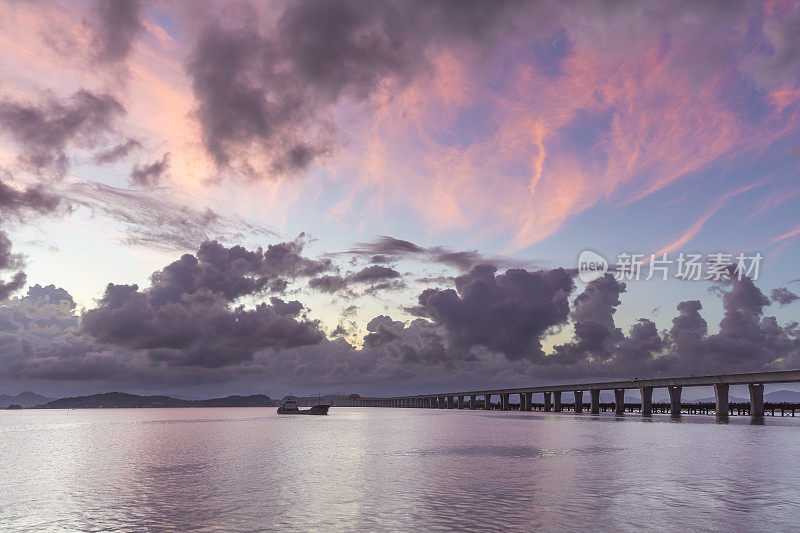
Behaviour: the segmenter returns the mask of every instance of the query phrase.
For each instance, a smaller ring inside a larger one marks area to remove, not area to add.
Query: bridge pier
[[[550,412],[551,410],[551,393],[549,392],[545,392],[543,393],[544,401],[544,411],[546,412]]]
[[[531,411],[532,407],[532,392],[520,393],[522,402],[521,405],[521,409],[524,411]]]
[[[668,390],[670,397],[670,411],[671,417],[675,418],[679,418],[681,414],[681,398],[682,386],[668,386]]]
[[[470,409],[477,409],[477,396],[475,395],[471,395],[470,398]]]
[[[615,401],[615,415],[624,415],[624,397],[625,389],[614,389]]]
[[[501,410],[505,411],[510,409],[509,400],[509,395],[508,393],[504,393],[500,395],[501,397]]]
[[[591,414],[599,414],[600,410],[600,389],[590,389],[590,402],[591,400],[590,410]]]
[[[763,398],[764,394],[764,384],[748,384],[750,399],[750,411],[751,417],[759,418],[764,416],[764,402]]]
[[[447,408],[449,409],[453,409],[454,407],[454,397],[452,396],[448,396],[446,402]]]
[[[574,396],[575,400],[574,407],[574,412],[577,413],[581,413],[583,408],[583,391],[574,391]]]
[[[715,406],[716,416],[718,419],[723,418],[727,418],[729,414],[729,404],[728,400],[729,394],[729,384],[715,383],[714,386],[716,405]]]
[[[440,409],[444,409],[447,408],[447,401],[446,397],[443,396],[439,398],[439,407]]]
[[[458,396],[458,404],[457,402],[458,409],[464,409],[464,397],[465,396],[462,395]]]
[[[641,416],[652,416],[652,400],[653,386],[641,386],[639,387],[641,399]]]
[[[556,412],[562,412],[561,397],[562,392],[560,391],[555,391],[553,392],[554,402],[553,411]]]
[[[485,395],[484,396],[485,400],[484,401],[484,409],[486,410],[490,410],[491,408],[491,395],[487,394]]]

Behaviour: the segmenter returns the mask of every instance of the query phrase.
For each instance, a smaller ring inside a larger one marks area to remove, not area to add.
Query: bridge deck
[[[788,370],[786,371],[776,371],[752,373],[728,374],[671,378],[639,379],[624,381],[614,381],[511,388],[478,390],[390,397],[382,399],[397,399],[428,398],[446,396],[494,395],[523,393],[528,392],[535,393],[563,391],[582,391],[594,389],[606,390],[621,389],[637,389],[643,386],[651,386],[655,388],[662,388],[670,386],[688,387],[693,386],[709,386],[717,384],[740,385],[755,383],[761,384],[770,383],[785,383],[800,382],[800,370]]]

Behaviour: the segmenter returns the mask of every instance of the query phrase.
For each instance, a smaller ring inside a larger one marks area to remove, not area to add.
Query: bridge
[[[643,416],[650,416],[653,412],[652,396],[654,388],[667,388],[670,398],[668,410],[673,417],[679,417],[682,407],[681,394],[684,387],[713,386],[715,394],[714,412],[718,418],[727,418],[730,412],[729,389],[731,385],[748,385],[750,400],[745,411],[755,418],[764,416],[764,384],[800,382],[800,370],[764,372],[648,379],[636,379],[628,381],[614,381],[467,391],[378,398],[352,398],[342,405],[376,407],[442,408],[457,409],[492,409],[492,396],[499,396],[499,409],[510,410],[512,395],[519,395],[519,409],[523,411],[540,410],[548,412],[561,412],[568,404],[562,402],[562,393],[572,393],[575,399],[570,408],[576,413],[581,413],[587,405],[583,402],[583,393],[588,391],[590,401],[588,405],[590,414],[598,414],[604,405],[600,401],[600,391],[613,391],[615,400],[612,406],[616,415],[622,415],[625,410],[625,390],[638,390],[641,398],[639,409]],[[533,393],[543,393],[544,403],[532,404]]]

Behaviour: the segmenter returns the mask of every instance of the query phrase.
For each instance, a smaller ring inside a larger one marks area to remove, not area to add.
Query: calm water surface
[[[748,417],[733,417],[730,424],[715,424],[712,417],[686,416],[678,423],[660,415],[646,421],[634,414],[616,420],[613,416],[406,409],[332,408],[329,417],[278,416],[273,408],[49,410],[0,411],[0,530],[68,531],[195,530],[396,531],[423,530],[639,530],[796,530],[800,514],[800,419],[767,419],[765,425],[750,425]]]

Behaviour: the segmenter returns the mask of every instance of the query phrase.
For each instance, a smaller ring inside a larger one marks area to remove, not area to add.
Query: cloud
[[[595,361],[606,361],[615,355],[618,342],[624,338],[621,331],[615,326],[614,315],[620,303],[619,297],[626,289],[626,285],[615,279],[613,275],[607,274],[588,283],[586,289],[576,297],[571,317],[575,331],[575,341],[554,347],[554,362],[563,364],[575,362],[588,357]]]
[[[20,256],[11,253],[12,243],[5,232],[0,231],[0,271],[7,270],[13,270],[22,266],[22,260]],[[20,289],[25,285],[27,278],[24,272],[20,270],[13,274],[11,281],[0,281],[0,301],[5,300],[10,295]]]
[[[422,247],[409,241],[403,240],[388,236],[383,236],[372,242],[358,243],[345,253],[357,257],[368,257],[370,262],[386,262],[393,258],[417,258],[421,260],[442,264],[463,271],[467,271],[479,264],[490,264],[502,268],[530,268],[536,266],[535,262],[518,260],[501,256],[486,256],[475,250],[465,251],[455,251],[442,246]],[[375,261],[376,256],[380,261]]]
[[[800,364],[800,326],[793,322],[783,326],[763,312],[769,302],[750,279],[733,279],[720,285],[724,314],[717,333],[709,334],[699,301],[680,302],[670,330],[659,332],[654,322],[640,317],[624,335],[613,320],[626,286],[608,275],[593,281],[574,299],[571,311],[568,299],[574,288],[570,274],[562,269],[533,272],[513,269],[499,275],[493,267],[479,266],[456,278],[456,290],[427,289],[420,294],[416,313],[424,317],[406,323],[381,314],[368,321],[361,349],[343,340],[356,334],[352,324],[340,323],[329,341],[301,301],[272,297],[260,303],[275,276],[303,276],[313,271],[306,262],[285,258],[299,249],[290,243],[265,251],[207,242],[193,255],[187,254],[153,274],[149,288],[110,283],[97,306],[78,315],[73,298],[62,288],[34,285],[23,298],[11,298],[0,306],[0,361],[9,379],[162,387],[256,383],[287,386],[362,387],[371,390],[406,392],[424,387],[456,388],[593,377],[640,377],[726,371],[731,372],[786,368]],[[541,341],[548,333],[567,325],[574,326],[574,339],[545,353]],[[241,298],[257,300],[251,308],[241,306]],[[356,309],[351,307],[344,315],[351,318]]]
[[[370,282],[390,279],[399,278],[401,273],[391,268],[378,265],[374,265],[372,266],[366,267],[360,271],[352,275],[350,279],[355,282]]]
[[[23,189],[18,189],[7,183],[11,176],[8,172],[0,169],[0,220],[16,219],[21,220],[26,215],[32,212],[40,215],[49,214],[56,210],[62,200],[59,196],[48,191],[43,184],[30,185]]]
[[[16,142],[20,150],[19,157],[27,164],[37,171],[50,170],[57,176],[63,176],[69,165],[67,148],[93,148],[105,143],[113,131],[116,120],[125,114],[125,109],[115,97],[109,94],[97,94],[81,89],[64,102],[50,96],[43,104],[37,104],[6,99],[0,102],[0,129]]]
[[[346,1],[316,1],[312,2],[287,2],[281,12],[269,17],[274,23],[259,20],[256,10],[244,10],[248,20],[206,21],[186,67],[199,105],[197,111],[206,148],[220,168],[233,168],[252,177],[264,177],[291,174],[304,169],[317,159],[330,155],[337,144],[335,129],[327,117],[334,107],[343,102],[366,105],[379,95],[403,86],[428,68],[426,49],[441,40],[462,40],[481,41],[505,11],[505,4],[461,3],[455,11],[445,2],[396,2],[362,3]],[[259,162],[255,152],[261,153],[264,160]]]
[[[348,289],[351,285],[358,284],[373,284],[366,289],[365,293],[374,293],[384,290],[398,290],[405,287],[405,284],[396,279],[402,277],[399,272],[391,268],[380,265],[371,265],[357,272],[351,273],[344,276],[340,275],[325,275],[309,280],[308,286],[321,292],[334,293]]]
[[[18,189],[6,182],[12,176],[6,171],[1,171],[0,176],[0,222],[24,221],[32,213],[39,215],[46,215],[54,212],[62,202],[60,197],[47,191],[42,184],[31,185],[23,189]],[[5,231],[0,230],[0,271],[9,270],[17,270],[9,281],[0,280],[0,301],[7,299],[10,295],[23,287],[27,280],[26,274],[21,270],[24,262],[22,256],[11,253],[12,243]]]
[[[142,144],[138,140],[132,139],[127,139],[127,140],[112,147],[107,150],[97,153],[94,157],[94,161],[99,164],[107,164],[114,163],[126,157],[134,150],[142,148]]]
[[[784,287],[780,287],[772,290],[771,295],[771,299],[776,302],[783,306],[797,301],[800,297],[796,294]]]
[[[169,167],[170,153],[165,153],[161,159],[145,165],[135,165],[130,174],[131,184],[146,188],[152,188],[161,184],[166,178],[166,174]]]
[[[210,209],[196,209],[166,198],[162,195],[156,196],[151,192],[116,188],[96,182],[84,181],[69,183],[61,188],[62,196],[74,205],[86,207],[93,213],[99,213],[123,224],[126,232],[124,244],[148,246],[170,250],[194,250],[207,240],[234,242],[242,239],[245,235],[276,236],[274,232],[264,227],[231,215],[222,215]]]
[[[541,360],[544,356],[541,343],[542,338],[551,328],[564,324],[569,314],[568,296],[574,288],[571,276],[562,269],[531,272],[520,269],[511,269],[497,276],[495,267],[483,264],[456,278],[455,289],[426,289],[419,295],[417,313],[430,319],[445,330],[449,341],[457,348],[466,350],[476,346],[481,346],[500,352],[510,359],[520,359]]]
[[[348,282],[344,277],[337,275],[324,275],[309,280],[308,285],[312,288],[319,291],[329,293],[334,293],[346,289],[348,286]]]
[[[129,55],[134,38],[142,31],[144,27],[140,18],[140,2],[136,0],[116,0],[112,2],[101,1],[95,2],[92,10],[94,17],[89,21],[94,33],[93,43],[94,56],[100,63],[113,63],[123,60]]]
[[[197,257],[187,254],[151,276],[151,287],[142,291],[135,285],[121,285],[109,284],[98,306],[85,312],[82,318],[82,331],[98,342],[144,351],[150,360],[172,366],[200,366],[208,368],[223,367],[251,360],[257,350],[282,349],[319,343],[325,338],[317,324],[300,316],[304,306],[297,301],[287,302],[273,296],[269,304],[261,303],[250,309],[232,305],[242,296],[262,293],[273,275],[302,276],[309,272],[310,260],[297,260],[288,258],[302,248],[296,243],[283,243],[269,247],[265,253],[261,250],[249,251],[239,246],[227,248],[215,242],[205,242],[198,251]]]

